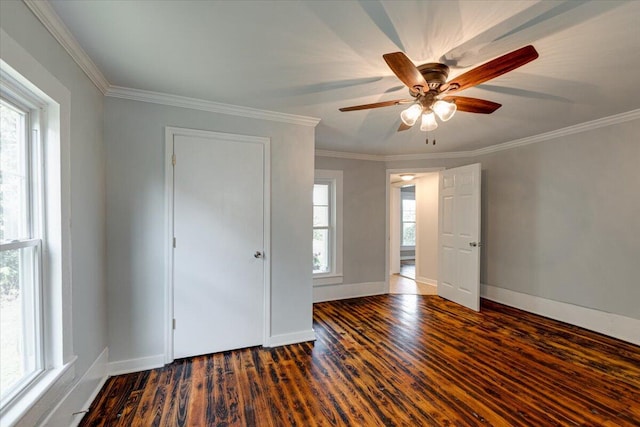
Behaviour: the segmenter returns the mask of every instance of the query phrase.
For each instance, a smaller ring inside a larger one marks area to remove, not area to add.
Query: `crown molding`
[[[48,1],[28,0],[23,0],[26,5],[67,52],[100,91],[105,94],[110,85],[105,77],[96,65],[82,48],[78,42],[62,21]]]
[[[578,124],[532,136],[490,146],[479,149],[473,151],[473,155],[477,156],[489,154],[496,152],[536,143],[542,142],[591,130],[616,124],[622,123],[640,118],[640,108],[626,112]]]
[[[326,150],[316,149],[315,151],[315,155],[321,157],[327,157],[347,159],[357,160],[378,161],[386,161],[386,156],[382,155],[367,154],[346,152]]]
[[[362,160],[385,161],[397,161],[458,158],[466,158],[480,156],[511,149],[535,143],[543,142],[561,137],[584,132],[633,120],[640,119],[640,109],[635,109],[630,111],[598,119],[540,134],[490,146],[470,151],[392,155],[372,155],[360,153],[354,153],[324,150],[319,149],[315,151],[316,156]]]
[[[315,127],[319,122],[319,118],[310,117],[270,111],[221,103],[200,99],[124,87],[116,86],[110,86],[105,95],[110,97],[126,99],[171,106],[198,110],[257,119],[287,123],[299,125]]]
[[[388,155],[384,156],[386,161],[394,161],[417,160],[442,159],[463,158],[474,156],[474,151],[460,151],[458,152],[449,152],[433,153],[411,154],[392,155]]]

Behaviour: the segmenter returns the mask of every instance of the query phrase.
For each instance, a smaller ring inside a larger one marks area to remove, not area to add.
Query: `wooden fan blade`
[[[411,128],[413,126],[409,126],[407,125],[403,122],[401,122],[397,131],[399,132],[407,130]]]
[[[423,76],[410,59],[403,52],[396,52],[394,53],[384,54],[383,57],[390,68],[399,79],[409,88],[412,93],[417,93],[421,92],[416,87],[422,87],[425,93],[429,90],[428,85]]]
[[[455,83],[460,87],[450,89],[452,91],[459,91],[483,83],[522,66],[535,59],[539,56],[537,52],[533,46],[529,45],[499,57],[458,76],[441,88],[443,90]]]
[[[377,108],[391,106],[395,105],[406,104],[416,102],[412,99],[402,99],[400,100],[395,100],[385,101],[376,103],[347,107],[339,108],[339,110],[343,112],[360,110]]]
[[[475,113],[488,114],[492,113],[496,110],[501,107],[501,104],[486,100],[476,98],[456,96],[448,96],[443,99],[450,102],[452,101],[455,102],[458,111],[461,111]]]

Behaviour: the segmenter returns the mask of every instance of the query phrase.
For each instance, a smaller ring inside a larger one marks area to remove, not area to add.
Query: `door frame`
[[[166,263],[164,288],[165,293],[164,324],[164,361],[166,365],[174,360],[173,353],[173,337],[174,265],[173,241],[174,233],[174,217],[173,213],[174,201],[173,145],[175,135],[185,136],[211,138],[211,137],[239,143],[257,143],[263,145],[263,232],[264,252],[263,256],[264,264],[263,309],[264,313],[263,346],[268,345],[271,332],[270,328],[271,320],[271,266],[270,251],[271,247],[270,190],[271,185],[270,162],[270,151],[271,139],[267,137],[262,137],[166,126],[165,131],[165,158],[164,162],[165,186],[165,258]]]
[[[439,172],[446,169],[445,167],[432,167],[430,168],[402,168],[386,169],[385,200],[385,209],[386,213],[385,226],[385,286],[384,284],[385,293],[389,293],[390,289],[390,229],[390,217],[391,175],[393,174],[406,173],[424,173]]]

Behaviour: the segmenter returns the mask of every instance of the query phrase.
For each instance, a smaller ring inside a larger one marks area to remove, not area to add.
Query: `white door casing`
[[[401,258],[401,191],[401,187],[397,186],[390,186],[390,198],[391,202],[389,214],[390,214],[390,236],[389,240],[390,250],[390,274],[400,274]]]
[[[170,319],[175,319],[175,327],[167,342],[167,362],[178,358],[264,344],[268,338],[269,311],[268,236],[268,159],[269,139],[183,129],[167,128],[167,152],[171,147],[175,165],[170,170],[172,177],[171,206],[171,282],[168,308]]]
[[[441,172],[439,194],[439,251],[438,295],[476,311],[480,310],[480,228],[481,164],[473,164],[466,166],[450,169]]]

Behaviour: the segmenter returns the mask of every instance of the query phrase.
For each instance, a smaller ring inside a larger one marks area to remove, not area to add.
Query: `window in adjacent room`
[[[403,191],[402,194],[401,213],[402,225],[402,247],[415,246],[416,228],[416,210],[415,191]]]
[[[315,284],[334,284],[342,282],[342,171],[324,170],[316,170],[313,191],[313,272]]]

